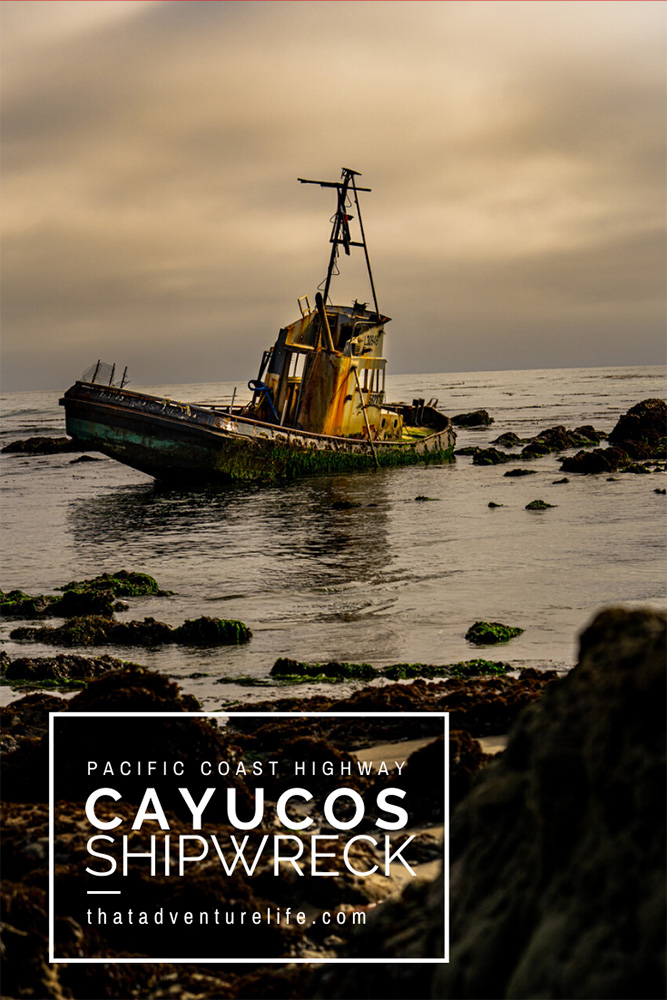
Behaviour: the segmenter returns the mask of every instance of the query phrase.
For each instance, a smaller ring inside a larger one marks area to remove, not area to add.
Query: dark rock
[[[353,996],[402,998],[412,996],[460,1000],[487,998],[574,997],[590,1000],[665,997],[665,821],[664,798],[665,748],[665,617],[654,612],[613,609],[600,614],[582,636],[579,663],[567,677],[550,683],[542,698],[519,715],[505,752],[481,770],[453,815],[451,827],[451,962],[434,966],[404,964],[396,967],[328,965],[316,970],[309,995],[320,1000]],[[431,883],[411,886],[400,898],[377,906],[364,927],[353,934],[338,951],[341,958],[380,953],[389,957],[433,956],[442,927],[443,900],[438,879]]]
[[[490,508],[497,508],[505,506],[504,504],[497,503],[493,501],[489,501],[488,506]]]
[[[638,459],[653,457],[663,457],[667,432],[667,403],[661,399],[647,399],[630,408],[618,421],[609,436],[610,443],[617,445],[633,458]]]
[[[473,465],[494,465],[504,463],[512,460],[513,456],[506,453],[500,452],[494,448],[480,449],[473,455]]]
[[[468,446],[456,450],[454,455],[461,456],[473,456],[477,454],[480,450],[479,446]]]
[[[191,645],[214,646],[225,644],[240,644],[249,641],[252,636],[251,630],[241,621],[216,618],[206,616],[193,620],[187,620],[180,626],[173,630],[171,641]]]
[[[579,427],[575,428],[575,433],[586,439],[586,440],[597,444],[608,435],[605,432],[596,430],[592,425],[584,425]]]
[[[525,510],[544,510],[555,507],[556,505],[549,504],[542,500],[536,499],[525,506]]]
[[[564,426],[560,425],[544,430],[537,435],[523,448],[522,453],[525,457],[540,457],[555,451],[565,450],[572,447],[572,438],[570,434]]]
[[[420,664],[398,664],[385,668],[380,671],[382,675],[394,680],[410,679],[419,677],[431,679],[441,677],[475,678],[487,675],[498,676],[504,675],[512,668],[510,664],[499,661],[492,661],[479,658],[440,666]]]
[[[64,452],[81,452],[94,450],[73,438],[65,437],[54,438],[38,436],[14,441],[2,448],[2,452],[35,455],[45,455]]]
[[[6,593],[0,590],[0,614],[7,616],[12,616],[26,618],[36,618],[41,616],[52,604],[55,598],[48,595],[29,595],[17,589]]]
[[[103,460],[101,458],[85,454],[73,460],[71,460],[70,464],[73,464],[89,462],[99,462]]]
[[[599,614],[581,637],[579,664],[567,677],[550,686],[539,703],[523,712],[511,734],[507,750],[480,773],[469,796],[463,800],[452,820],[451,858],[457,877],[451,881],[451,964],[438,967],[430,996],[462,1000],[484,997],[664,998],[665,840],[664,789],[665,617],[649,610],[612,609]]]
[[[667,489],[663,488],[655,488],[653,492],[657,494],[661,494],[663,495],[667,494]]]
[[[270,672],[272,676],[281,677],[310,677],[314,679],[320,677],[340,679],[360,679],[367,680],[378,676],[378,671],[370,665],[365,663],[358,664],[335,661],[322,664],[318,663],[306,663],[286,658],[277,658]]]
[[[610,447],[603,449],[597,448],[588,453],[581,451],[577,455],[562,460],[561,469],[567,472],[588,473],[613,472],[629,465],[631,459],[640,460],[665,457],[665,438],[667,427],[667,404],[662,399],[649,399],[637,404],[621,417],[609,436]]]
[[[623,473],[640,474],[651,474],[651,470],[645,465],[637,463],[633,463],[626,466],[621,470]]]
[[[523,633],[524,629],[517,627],[508,626],[497,622],[492,622],[476,621],[468,630],[465,637],[468,641],[478,645],[483,645],[503,643]]]
[[[617,471],[622,466],[628,463],[628,454],[616,446],[603,449],[597,448],[587,452],[582,450],[573,456],[565,458],[561,461],[561,470],[567,472],[582,473],[586,474]]]
[[[453,424],[460,426],[487,426],[494,422],[494,418],[492,418],[484,408],[478,410],[459,414],[451,418]]]
[[[111,670],[117,670],[128,667],[128,663],[106,655],[96,658],[70,654],[60,654],[54,657],[16,658],[2,669],[2,678],[7,681],[39,682],[48,681],[56,683],[89,680]]]
[[[569,483],[569,479],[566,477],[563,478],[558,480],[552,481],[552,484],[565,484]]]
[[[3,754],[10,753],[23,744],[47,736],[49,721],[49,713],[64,710],[66,702],[61,698],[36,692],[17,700],[2,708],[0,714],[2,722],[0,740],[0,744]]]
[[[150,595],[167,596],[174,592],[161,590],[153,577],[147,574],[133,571],[120,570],[113,573],[104,573],[94,578],[80,581],[72,581],[64,586],[56,589],[64,591],[84,592],[97,591],[110,591],[115,597],[128,596],[146,596]]]
[[[19,640],[27,640],[69,647],[110,645],[151,646],[173,643],[188,645],[215,645],[247,642],[253,634],[243,622],[206,617],[188,621],[175,628],[148,616],[141,621],[119,622],[97,615],[70,618],[61,627],[20,627],[11,631],[10,637]]]
[[[415,497],[415,501],[420,502],[437,500],[439,498],[432,498],[425,495],[419,495]]]
[[[520,468],[514,468],[504,473],[504,477],[522,477],[527,476],[532,474],[536,474],[536,470],[531,470]]]
[[[503,447],[516,447],[523,443],[522,439],[514,432],[510,431],[502,434],[491,442],[493,444],[497,444]]]
[[[536,458],[555,452],[562,451],[576,447],[582,448],[596,444],[605,435],[589,426],[578,428],[574,431],[566,429],[563,425],[558,425],[540,432],[539,434],[532,438],[523,450],[522,455],[527,458]]]
[[[154,578],[146,574],[122,570],[112,574],[105,574],[89,580],[75,581],[57,589],[63,591],[62,595],[28,595],[19,590],[14,590],[6,594],[0,591],[0,615],[30,618],[57,616],[68,617],[93,615],[111,618],[116,610],[127,610],[128,605],[116,601],[117,596],[144,596],[149,595],[166,596],[173,592],[160,590]]]

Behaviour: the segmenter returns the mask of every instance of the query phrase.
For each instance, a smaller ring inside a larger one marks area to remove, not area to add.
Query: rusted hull
[[[375,441],[373,447],[361,439],[310,433],[246,418],[237,412],[229,413],[119,389],[78,382],[65,393],[61,403],[65,406],[67,433],[103,453],[157,479],[177,481],[264,481],[330,471],[364,469],[378,465],[387,466],[451,460],[456,436],[450,425],[413,443]]]

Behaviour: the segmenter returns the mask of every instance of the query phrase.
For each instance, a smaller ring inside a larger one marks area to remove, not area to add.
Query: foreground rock
[[[88,657],[75,654],[59,654],[54,657],[19,657],[0,664],[0,677],[3,682],[39,686],[67,686],[77,686],[112,670],[119,670],[128,666],[127,662],[105,655],[98,657]]]
[[[482,771],[454,814],[451,827],[451,963],[439,966],[425,980],[422,968],[400,968],[400,994],[391,968],[331,967],[316,974],[313,995],[320,998],[426,996],[452,1000],[554,997],[600,1000],[640,997],[655,1000],[665,997],[665,616],[649,610],[610,609],[599,614],[581,636],[579,661],[572,673],[548,687],[541,700],[520,714],[505,752]],[[417,955],[439,925],[441,902],[432,886],[430,898],[426,888],[416,906],[403,905],[406,913],[394,912],[388,925],[379,906],[373,926],[371,946],[392,939],[406,956]],[[353,940],[339,955],[355,955],[361,944]],[[425,923],[419,907],[431,911]]]
[[[436,972],[435,995],[445,998],[556,996],[585,998],[664,997],[665,833],[664,798],[665,756],[665,617],[649,611],[614,609],[601,613],[581,636],[579,664],[567,677],[548,689],[541,702],[520,715],[505,754],[480,775],[477,785],[454,818],[452,826],[452,964]]]

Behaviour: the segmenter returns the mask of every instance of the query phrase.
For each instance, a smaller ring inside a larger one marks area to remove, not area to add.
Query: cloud
[[[99,355],[130,366],[135,382],[152,383],[251,377],[259,353],[294,316],[296,296],[314,291],[326,268],[331,192],[297,185],[296,176],[335,177],[342,164],[360,169],[373,192],[362,202],[381,308],[393,316],[390,356],[392,371],[657,363],[662,359],[664,330],[664,28],[660,6],[649,2],[321,2],[3,3],[5,41],[3,120],[4,283],[3,366],[7,388],[65,386]],[[334,298],[368,297],[358,260],[334,284]]]

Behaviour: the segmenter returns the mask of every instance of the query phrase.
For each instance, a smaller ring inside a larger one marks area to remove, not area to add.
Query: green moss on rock
[[[180,626],[173,630],[173,636],[172,641],[193,645],[241,644],[250,640],[252,636],[251,630],[241,621],[203,616],[197,619],[187,620]]]
[[[57,589],[63,591],[73,591],[78,593],[94,591],[110,591],[115,597],[126,596],[140,596],[155,595],[164,596],[173,592],[160,590],[157,581],[149,574],[131,571],[121,570],[114,573],[104,573],[94,578],[80,581],[73,581]]]
[[[523,633],[524,629],[518,627],[508,626],[498,622],[492,622],[476,621],[468,630],[465,637],[468,641],[478,645],[487,645],[507,642],[511,639]]]
[[[503,662],[494,662],[480,658],[446,665],[410,664],[398,664],[388,667],[381,671],[382,675],[392,680],[400,680],[418,678],[435,679],[441,677],[455,677],[466,678],[487,675],[504,675],[511,669],[511,665]]]
[[[525,506],[525,510],[544,510],[552,508],[556,506],[539,499],[536,499]]]
[[[325,664],[315,663],[306,663],[286,658],[278,658],[271,669],[271,676],[283,678],[289,677],[315,679],[321,677],[331,678],[339,680],[369,680],[379,676],[378,670],[366,663],[357,664],[338,661],[331,661]]]
[[[174,643],[189,645],[211,645],[232,644],[249,641],[252,634],[250,629],[241,622],[212,618],[204,618],[188,621],[176,628],[150,617],[145,618],[141,621],[119,622],[98,616],[86,616],[67,620],[60,628],[19,627],[10,633],[12,639],[36,641],[69,647],[81,646],[126,645],[153,646]]]

